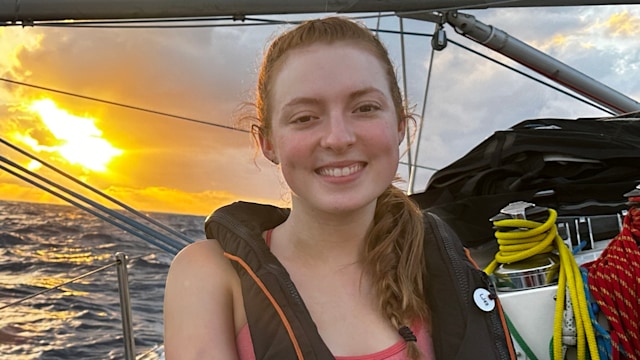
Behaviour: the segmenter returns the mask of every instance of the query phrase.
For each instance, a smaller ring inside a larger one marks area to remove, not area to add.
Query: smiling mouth
[[[322,176],[337,177],[341,177],[348,176],[357,172],[361,170],[365,166],[361,163],[357,163],[359,164],[354,164],[349,166],[343,167],[327,167],[321,168],[316,172]]]

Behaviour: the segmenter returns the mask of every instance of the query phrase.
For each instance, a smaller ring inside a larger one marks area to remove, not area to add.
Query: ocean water
[[[124,252],[130,260],[128,268],[133,328],[137,358],[154,359],[161,358],[162,332],[162,307],[165,280],[172,256],[136,237],[90,214],[71,206],[0,201],[0,307],[18,301],[32,294],[57,285],[101,267],[115,262],[115,253]],[[125,359],[116,267],[112,267],[49,292],[0,310],[0,359]],[[148,215],[194,239],[204,238],[204,217],[153,213]]]

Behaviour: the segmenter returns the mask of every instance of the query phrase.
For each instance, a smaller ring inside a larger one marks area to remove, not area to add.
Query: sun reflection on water
[[[14,255],[24,258],[34,258],[43,262],[64,263],[69,263],[78,265],[83,264],[88,265],[103,262],[113,257],[113,254],[107,253],[99,254],[95,254],[91,251],[85,248],[73,247],[55,247],[57,248],[39,249],[32,250],[30,249],[22,249],[16,248],[12,250]]]
[[[76,264],[92,264],[96,262],[101,262],[113,257],[113,254],[93,254],[92,252],[82,248],[65,247],[57,249],[37,250],[36,255],[49,262],[62,262]]]
[[[71,334],[60,333],[56,334],[56,339],[55,343],[41,341],[42,334],[50,332],[67,326],[76,327],[82,323],[79,319],[87,311],[61,310],[53,310],[49,307],[41,308],[25,306],[16,306],[4,310],[0,319],[0,354],[11,354],[11,359],[24,360],[37,359],[46,351],[57,346],[71,336]],[[24,352],[19,349],[28,349],[28,352]]]

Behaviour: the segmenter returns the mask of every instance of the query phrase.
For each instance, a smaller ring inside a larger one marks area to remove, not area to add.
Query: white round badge
[[[482,310],[486,312],[492,311],[495,307],[495,300],[490,297],[491,293],[487,290],[483,288],[477,288],[474,292],[473,296],[475,304]]]

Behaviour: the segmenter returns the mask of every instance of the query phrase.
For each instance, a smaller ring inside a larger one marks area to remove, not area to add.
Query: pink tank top
[[[354,356],[335,356],[336,360],[407,360],[406,348],[407,346],[406,340],[402,339],[389,347],[380,351],[371,354]],[[436,358],[434,356],[431,336],[424,323],[418,322],[412,329],[416,335],[417,341],[416,343],[422,355],[420,359],[427,360],[432,360]],[[248,324],[245,324],[236,337],[236,346],[240,360],[256,360],[255,354],[253,350],[253,345]],[[266,231],[265,241],[267,246],[270,247],[271,239],[271,230]]]
[[[402,339],[389,347],[380,351],[371,354],[354,356],[335,356],[336,360],[407,360],[406,348],[407,346],[406,340]],[[240,360],[256,360],[253,348],[249,327],[246,323],[241,329],[236,338],[236,344],[239,357]],[[413,329],[417,339],[417,346],[422,354],[421,359],[426,360],[431,360],[436,359],[433,350],[431,336],[424,325],[420,323]]]

